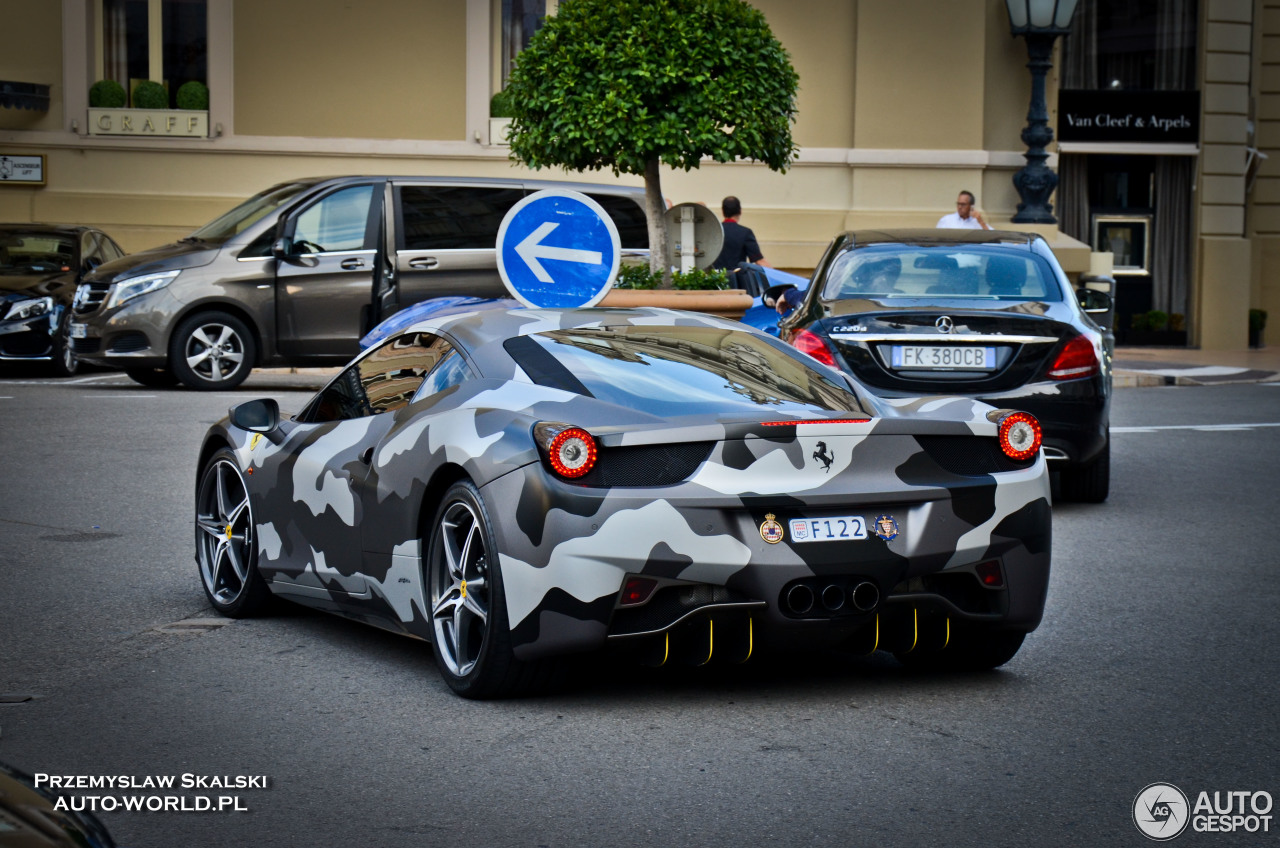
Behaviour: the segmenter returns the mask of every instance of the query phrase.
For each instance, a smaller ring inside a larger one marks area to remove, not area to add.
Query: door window
[[[346,369],[316,397],[300,417],[303,421],[313,423],[349,419],[395,411],[411,403],[425,379],[444,359],[462,359],[455,354],[452,358],[453,348],[444,338],[426,333],[407,333],[393,338]]]
[[[369,217],[373,194],[373,185],[362,185],[343,189],[325,197],[299,215],[294,224],[293,248],[296,253],[316,253],[358,250],[373,247],[368,243]]]
[[[611,218],[618,232],[621,247],[625,249],[648,249],[649,239],[646,213],[642,207],[629,197],[609,194],[587,194],[590,198],[599,204]]]
[[[525,194],[522,189],[514,188],[464,186],[426,186],[407,185],[399,187],[399,204],[403,226],[399,229],[398,248],[402,250],[494,249],[499,228],[505,215]]]

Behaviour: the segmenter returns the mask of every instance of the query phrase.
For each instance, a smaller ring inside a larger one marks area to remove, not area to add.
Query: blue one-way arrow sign
[[[585,195],[574,191],[553,189],[539,191],[521,200],[505,216],[498,232],[496,250],[499,273],[513,297],[531,307],[569,308],[594,305],[605,296],[616,276],[620,257],[620,239],[611,218],[597,203]]]

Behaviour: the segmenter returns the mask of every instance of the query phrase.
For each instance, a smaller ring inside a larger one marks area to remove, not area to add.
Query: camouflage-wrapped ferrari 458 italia
[[[648,662],[744,661],[763,645],[784,650],[822,646],[891,651],[907,664],[986,669],[1007,662],[1042,618],[1050,565],[1050,495],[1038,424],[1031,415],[958,398],[875,400],[844,376],[779,341],[733,322],[673,311],[492,309],[425,320],[366,350],[292,418],[282,417],[271,399],[243,403],[209,431],[200,454],[196,501],[196,559],[208,598],[224,615],[247,616],[275,595],[430,641],[444,678],[458,694],[475,698],[515,694],[545,683],[563,655],[619,644]]]

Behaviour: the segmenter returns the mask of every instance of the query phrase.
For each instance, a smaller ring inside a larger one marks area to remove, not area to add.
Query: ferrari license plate
[[[821,518],[792,518],[789,523],[790,538],[792,542],[849,541],[866,539],[868,535],[864,519],[860,516],[840,516]]]
[[[69,329],[69,334],[71,338],[80,339],[87,338],[87,325],[79,323],[71,323]]]
[[[992,370],[995,366],[995,348],[953,345],[893,345],[891,349],[891,366],[897,369],[947,369],[970,370]]]

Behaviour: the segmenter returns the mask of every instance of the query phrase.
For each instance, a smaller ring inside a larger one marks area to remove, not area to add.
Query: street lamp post
[[[1013,182],[1021,199],[1012,221],[1017,223],[1057,224],[1049,199],[1058,183],[1058,175],[1044,163],[1048,157],[1045,147],[1054,139],[1054,133],[1048,122],[1045,79],[1050,68],[1053,44],[1057,37],[1068,33],[1078,0],[1006,0],[1012,35],[1026,38],[1029,60],[1027,65],[1032,75],[1032,91],[1027,125],[1020,136],[1028,148],[1025,157],[1027,164],[1014,175]]]

